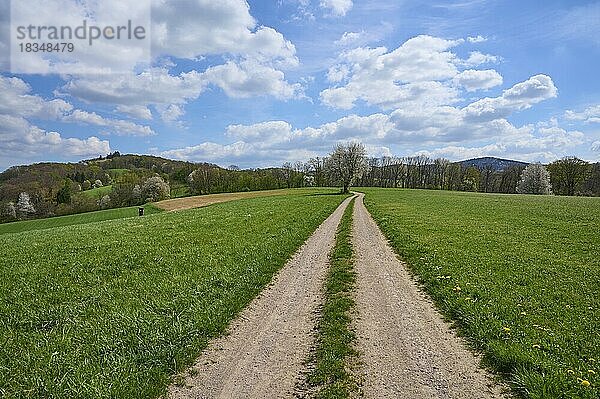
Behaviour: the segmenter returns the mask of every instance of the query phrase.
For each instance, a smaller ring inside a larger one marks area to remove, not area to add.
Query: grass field
[[[193,361],[210,338],[223,333],[228,323],[271,279],[273,275],[316,228],[345,198],[339,195],[317,195],[295,195],[250,199],[218,204],[204,208],[173,213],[165,212],[142,218],[133,218],[4,235],[0,236],[0,348],[0,397],[68,398],[77,397],[111,398],[156,397],[163,393],[171,375]]]
[[[110,194],[112,190],[112,185],[108,185],[104,186],[90,189],[85,191],[83,191],[78,195],[83,195],[92,198],[99,199],[103,197],[105,195],[110,195]]]
[[[116,179],[121,176],[129,172],[129,169],[109,169],[105,171],[110,175],[110,176],[112,179]]]
[[[242,192],[212,194],[193,196],[181,198],[173,198],[161,201],[155,203],[155,206],[166,211],[176,211],[197,208],[228,201],[252,198],[264,197],[294,194],[299,195],[310,194],[314,192],[314,188],[295,188],[293,189],[282,189]],[[339,190],[334,189],[334,192]]]
[[[8,233],[15,233],[27,231],[48,229],[58,227],[75,225],[108,220],[119,219],[138,216],[138,206],[134,207],[120,208],[90,212],[43,219],[29,220],[0,224],[0,235]],[[149,215],[155,213],[162,212],[162,210],[150,204],[145,204],[145,215]]]
[[[350,326],[354,301],[351,294],[355,283],[355,274],[353,270],[353,250],[351,240],[352,212],[354,205],[354,199],[346,209],[338,227],[334,249],[330,255],[330,266],[325,285],[325,301],[317,329],[317,346],[312,360],[314,364],[314,369],[308,376],[307,380],[310,385],[317,387],[316,397],[337,399],[350,397],[358,392],[358,385],[352,374],[350,366],[357,361],[353,359],[358,355],[354,349],[355,335]]]
[[[600,198],[494,195],[433,191],[364,189],[366,195],[365,204],[396,250],[409,264],[442,311],[456,321],[461,334],[466,336],[471,345],[484,353],[484,363],[505,375],[517,394],[532,398],[599,398],[600,391]]]

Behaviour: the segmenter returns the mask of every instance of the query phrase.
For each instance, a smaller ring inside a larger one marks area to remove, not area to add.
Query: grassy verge
[[[533,398],[598,398],[600,394],[600,236],[600,199],[541,196],[492,195],[433,191],[365,189],[367,207],[395,249],[408,263],[442,311],[457,322],[460,331],[473,346],[484,353],[484,363],[506,376],[519,396]]]
[[[351,294],[355,284],[355,275],[353,269],[353,250],[351,240],[352,212],[354,205],[354,198],[346,209],[337,230],[335,246],[330,256],[330,268],[327,276],[325,290],[325,300],[321,317],[318,324],[317,339],[317,346],[314,356],[315,369],[308,375],[307,381],[312,386],[317,386],[317,398],[346,398],[358,391],[358,386],[350,371],[350,363],[357,353],[353,347],[355,335],[350,327],[351,315],[354,304]]]
[[[269,283],[273,275],[345,197],[329,195],[290,195],[243,200],[175,213],[164,212],[145,218],[131,218],[4,235],[0,236],[0,387],[0,398],[152,398],[163,394],[173,374],[191,364],[210,339],[223,333],[231,319]]]
[[[138,207],[119,208],[90,212],[49,218],[32,220],[20,221],[8,223],[0,224],[0,235],[8,233],[15,233],[33,230],[40,230],[73,225],[84,224],[101,221],[126,218],[131,217],[138,216]],[[150,204],[144,206],[146,215],[162,212],[162,210]]]

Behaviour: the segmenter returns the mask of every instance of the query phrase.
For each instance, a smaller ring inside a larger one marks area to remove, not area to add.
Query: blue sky
[[[9,67],[9,2],[0,0],[0,21],[6,27],[0,36],[0,169],[40,161],[75,161],[117,150],[123,153],[153,154],[176,159],[249,167],[275,166],[326,154],[339,141],[360,140],[372,156],[422,154],[456,160],[489,155],[528,161],[548,162],[572,154],[590,161],[600,161],[600,1],[518,1],[467,0],[450,2],[332,0],[228,1],[191,0],[187,1],[152,0],[152,64],[104,75],[61,73],[60,69],[45,75],[12,74]],[[134,60],[116,60],[106,49],[105,64]],[[79,4],[87,1],[51,0]]]

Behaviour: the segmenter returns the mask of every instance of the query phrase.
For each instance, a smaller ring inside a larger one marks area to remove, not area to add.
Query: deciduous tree
[[[566,157],[550,164],[548,168],[550,172],[552,186],[556,194],[572,196],[581,190],[584,181],[589,170],[589,165],[587,162],[575,157]]]
[[[550,174],[544,165],[539,163],[535,163],[527,166],[521,174],[521,178],[516,187],[516,192],[520,194],[528,194],[547,195],[552,194],[552,187],[550,181]]]
[[[170,188],[169,184],[164,181],[160,176],[154,176],[149,178],[144,182],[142,188],[143,197],[152,201],[158,201],[170,198]]]
[[[20,216],[22,216],[26,217],[35,213],[35,209],[31,201],[29,194],[25,192],[22,192],[19,196],[19,198],[17,204],[17,212],[18,212]]]
[[[341,185],[343,193],[348,193],[351,185],[358,179],[360,179],[368,167],[365,148],[363,144],[355,142],[345,144],[339,144],[329,156],[325,163],[325,169],[330,181],[335,184]]]

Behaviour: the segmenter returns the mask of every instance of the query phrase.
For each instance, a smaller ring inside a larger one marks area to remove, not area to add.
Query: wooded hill
[[[286,163],[278,168],[242,170],[235,166],[223,168],[214,164],[177,161],[149,155],[125,155],[115,152],[107,156],[73,163],[41,163],[25,166],[15,166],[0,174],[0,222],[84,212],[101,209],[138,205],[167,198],[215,193],[249,191],[310,186],[325,186],[336,185],[327,175],[324,158],[313,158],[306,162]],[[441,159],[433,159],[421,156],[368,158],[368,170],[354,182],[354,186],[434,189],[506,193],[514,193],[527,163],[491,157],[478,158],[457,162]],[[600,163],[592,164],[574,157],[567,157],[547,165],[554,194],[600,196]]]
[[[136,205],[146,202],[146,193],[142,192],[143,185],[150,177],[159,177],[169,186],[166,195],[161,194],[160,199],[150,194],[150,199],[157,200],[167,197],[177,197],[196,194],[272,189],[301,186],[297,175],[286,173],[278,168],[269,169],[241,170],[235,166],[225,169],[214,164],[177,161],[149,155],[125,155],[115,152],[105,157],[83,160],[77,163],[40,163],[24,166],[14,166],[0,174],[0,221],[45,217],[90,211],[100,209]],[[190,180],[191,172],[196,172],[194,181]],[[136,197],[136,189],[140,193]]]

